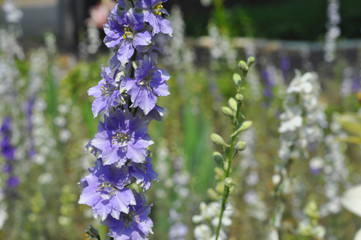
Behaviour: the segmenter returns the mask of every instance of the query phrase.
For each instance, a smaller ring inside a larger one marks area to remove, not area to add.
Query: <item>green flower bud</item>
[[[247,66],[250,67],[255,63],[255,58],[251,56],[251,57],[248,58],[247,62]]]
[[[224,158],[221,153],[217,152],[214,152],[213,154],[213,158],[216,163],[220,165],[222,165],[224,161]]]
[[[237,142],[237,143],[235,147],[237,151],[242,151],[246,149],[246,142],[242,141],[241,141]]]
[[[234,83],[238,86],[242,85],[241,84],[241,76],[237,73],[236,72],[233,76]]]
[[[221,136],[215,133],[214,133],[212,134],[211,135],[211,140],[216,144],[224,147],[228,147],[230,146],[226,143],[225,142]]]
[[[249,68],[246,63],[245,61],[241,60],[238,65],[238,66],[242,71],[246,71],[246,73],[249,69]]]
[[[238,102],[242,102],[244,98],[245,97],[241,94],[239,93],[237,93],[235,97]]]
[[[230,117],[234,117],[234,112],[231,108],[224,106],[221,108],[221,109],[224,115]]]
[[[234,184],[232,178],[228,177],[224,180],[224,182],[225,186],[229,187],[229,188],[233,186]]]
[[[237,102],[234,98],[230,98],[228,101],[228,104],[231,109],[235,111],[237,111]]]
[[[233,137],[237,135],[241,132],[248,130],[252,125],[252,121],[244,121],[240,127],[230,136]]]

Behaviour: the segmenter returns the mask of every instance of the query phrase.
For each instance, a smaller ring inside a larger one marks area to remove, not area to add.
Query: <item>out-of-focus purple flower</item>
[[[265,97],[271,99],[273,98],[273,92],[272,92],[274,85],[271,79],[271,77],[269,71],[265,70],[262,73],[262,79],[263,79],[265,83],[264,94]]]
[[[20,181],[18,177],[16,176],[12,176],[8,178],[7,181],[7,187],[11,188],[15,188],[19,185]]]
[[[358,92],[360,88],[360,78],[358,76],[354,76],[353,79],[352,84],[352,88],[354,92]]]
[[[15,149],[11,144],[11,121],[10,117],[6,117],[3,124],[1,128],[2,140],[0,145],[1,147],[1,152],[3,156],[6,160],[10,161],[14,160],[15,153]]]
[[[283,76],[285,81],[287,81],[287,76],[290,69],[290,62],[288,58],[288,57],[285,56],[281,58],[281,62],[280,66],[282,73]]]
[[[145,206],[146,202],[144,196],[139,193],[136,197],[136,204],[129,207],[129,214],[120,214],[119,220],[112,217],[108,217],[103,223],[105,225],[109,227],[109,236],[117,240],[140,239],[138,240],[145,239],[151,232],[152,234],[153,222],[148,216],[150,212],[150,206],[146,205]]]
[[[168,73],[164,70],[156,68],[153,64],[150,58],[142,60],[139,67],[135,71],[135,79],[128,77],[123,80],[121,84],[130,96],[133,103],[131,106],[133,108],[138,107],[142,109],[146,115],[156,106],[157,97],[162,96],[166,96],[170,94],[168,86],[166,82],[170,77]]]
[[[98,131],[91,143],[99,152],[102,156],[103,161],[105,165],[115,164],[119,167],[123,166],[128,159],[136,163],[144,163],[147,155],[147,149],[153,142],[147,133],[148,125],[148,121],[145,121],[137,116],[135,118],[129,111],[125,110],[125,112],[117,111],[109,114],[109,116],[105,116],[104,123],[99,122]]]
[[[162,3],[166,2],[168,0],[141,0],[136,3],[137,8],[138,7],[147,10],[145,14],[144,13],[144,18],[145,22],[148,22],[153,29],[152,33],[155,34],[161,33],[169,35],[172,35],[173,30],[171,27],[170,22],[162,17],[162,14],[167,15],[168,15],[168,13],[163,7]]]

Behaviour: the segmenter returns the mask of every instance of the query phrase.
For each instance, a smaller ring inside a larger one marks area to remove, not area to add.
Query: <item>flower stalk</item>
[[[219,238],[222,224],[222,220],[230,194],[233,190],[234,186],[231,176],[232,161],[233,161],[239,151],[243,151],[246,147],[246,143],[243,141],[239,141],[238,138],[240,133],[245,131],[251,127],[252,123],[251,121],[245,121],[246,117],[241,113],[241,109],[243,101],[243,97],[242,93],[245,87],[245,82],[249,69],[254,63],[255,61],[253,57],[250,57],[247,62],[241,61],[239,63],[239,67],[241,70],[241,75],[235,74],[233,78],[235,83],[237,87],[237,92],[234,98],[230,98],[228,102],[229,107],[223,107],[222,109],[226,116],[231,118],[233,126],[233,132],[230,137],[230,144],[217,144],[222,145],[223,152],[223,156],[225,160],[223,166],[224,182],[224,186],[222,196],[222,200],[220,212],[219,220],[216,232],[216,240]],[[212,134],[211,138],[215,143],[214,138],[215,134]],[[219,158],[219,153],[213,154]]]

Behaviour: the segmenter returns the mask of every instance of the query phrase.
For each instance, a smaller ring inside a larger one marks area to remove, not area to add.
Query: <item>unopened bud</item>
[[[239,93],[237,93],[235,97],[238,102],[242,102],[244,98],[245,97],[241,94]]]
[[[238,86],[242,85],[241,84],[241,77],[238,73],[234,73],[233,77],[234,83]]]
[[[228,104],[231,109],[235,111],[237,111],[237,102],[234,98],[230,98],[228,101]]]
[[[245,61],[241,60],[238,65],[239,68],[243,71],[248,71],[249,69]]]
[[[221,153],[217,152],[214,152],[213,154],[213,158],[216,163],[220,165],[222,165],[224,161],[224,158]]]
[[[224,106],[221,108],[221,109],[224,115],[230,117],[234,117],[234,111],[228,107]]]
[[[252,121],[244,121],[240,127],[233,133],[232,133],[231,137],[233,137],[240,133],[249,129],[252,125]]]
[[[230,146],[229,145],[225,143],[225,142],[221,136],[215,133],[211,134],[211,139],[215,144],[220,145],[226,147]]]
[[[242,151],[246,149],[246,142],[242,141],[241,141],[237,142],[237,143],[235,147],[237,151]]]
[[[251,57],[248,58],[247,62],[247,66],[250,67],[255,63],[255,58],[251,56]]]

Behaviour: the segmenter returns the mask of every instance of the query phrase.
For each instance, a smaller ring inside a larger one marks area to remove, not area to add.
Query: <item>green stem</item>
[[[226,207],[226,204],[228,200],[230,192],[230,190],[229,186],[225,185],[224,186],[224,190],[222,196],[222,202],[220,215],[217,229],[216,234],[216,240],[218,240],[219,235],[221,227],[223,215]],[[231,166],[233,158],[233,149],[238,135],[235,136],[231,138],[230,149],[228,153],[228,165],[226,170],[225,179],[229,178]],[[242,103],[238,102],[237,110],[235,119],[234,124],[233,132],[236,131],[236,130],[239,125],[240,127],[243,122],[243,120],[238,123],[239,116],[240,114],[240,110]],[[245,83],[245,80],[248,72],[247,71],[243,71],[242,73],[241,86],[237,89],[237,93],[240,93]]]

